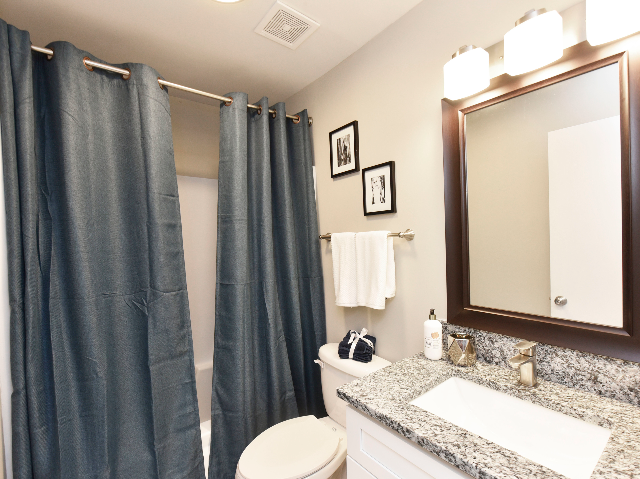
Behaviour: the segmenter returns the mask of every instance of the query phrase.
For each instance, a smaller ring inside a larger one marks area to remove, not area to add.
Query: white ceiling
[[[19,28],[30,31],[33,45],[42,46],[57,40],[66,40],[110,63],[139,62],[152,66],[169,81],[218,94],[234,91],[247,91],[252,102],[266,94],[272,103],[286,99],[334,67],[423,0],[283,0],[286,4],[321,24],[320,28],[294,51],[254,33],[255,28],[276,0],[246,0],[237,4],[223,4],[209,0],[0,0],[0,17]]]

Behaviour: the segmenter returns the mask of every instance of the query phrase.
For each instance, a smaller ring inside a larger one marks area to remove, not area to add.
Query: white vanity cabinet
[[[375,420],[348,405],[347,410],[347,479],[469,479],[470,476]]]

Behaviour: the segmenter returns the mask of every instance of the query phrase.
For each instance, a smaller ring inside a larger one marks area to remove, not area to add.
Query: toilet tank
[[[336,396],[336,390],[343,385],[392,364],[379,356],[373,355],[372,361],[368,363],[364,363],[349,359],[340,359],[338,355],[338,343],[330,343],[321,347],[319,351],[319,358],[322,362],[322,368],[321,375],[323,396],[325,407],[329,416],[338,423],[346,428],[346,402]]]

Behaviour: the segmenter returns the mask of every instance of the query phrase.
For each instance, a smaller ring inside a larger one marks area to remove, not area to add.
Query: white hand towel
[[[388,235],[389,231],[376,231],[356,234],[356,263],[357,304],[375,309],[385,309],[385,298],[395,297],[395,264],[393,250],[393,240]]]
[[[355,233],[333,233],[331,236],[331,245],[332,253],[334,282],[336,301],[336,305],[347,307],[354,307],[358,306],[357,299],[356,274],[356,237]]]
[[[386,281],[385,298],[393,298],[396,293],[395,266],[395,259],[393,245],[394,245],[393,238],[387,236],[387,264],[386,275],[387,273]]]

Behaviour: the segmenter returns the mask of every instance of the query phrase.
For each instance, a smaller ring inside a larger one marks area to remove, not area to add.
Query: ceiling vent
[[[315,31],[319,27],[318,23],[279,1],[278,0],[256,28],[255,32],[291,49],[295,49]]]

